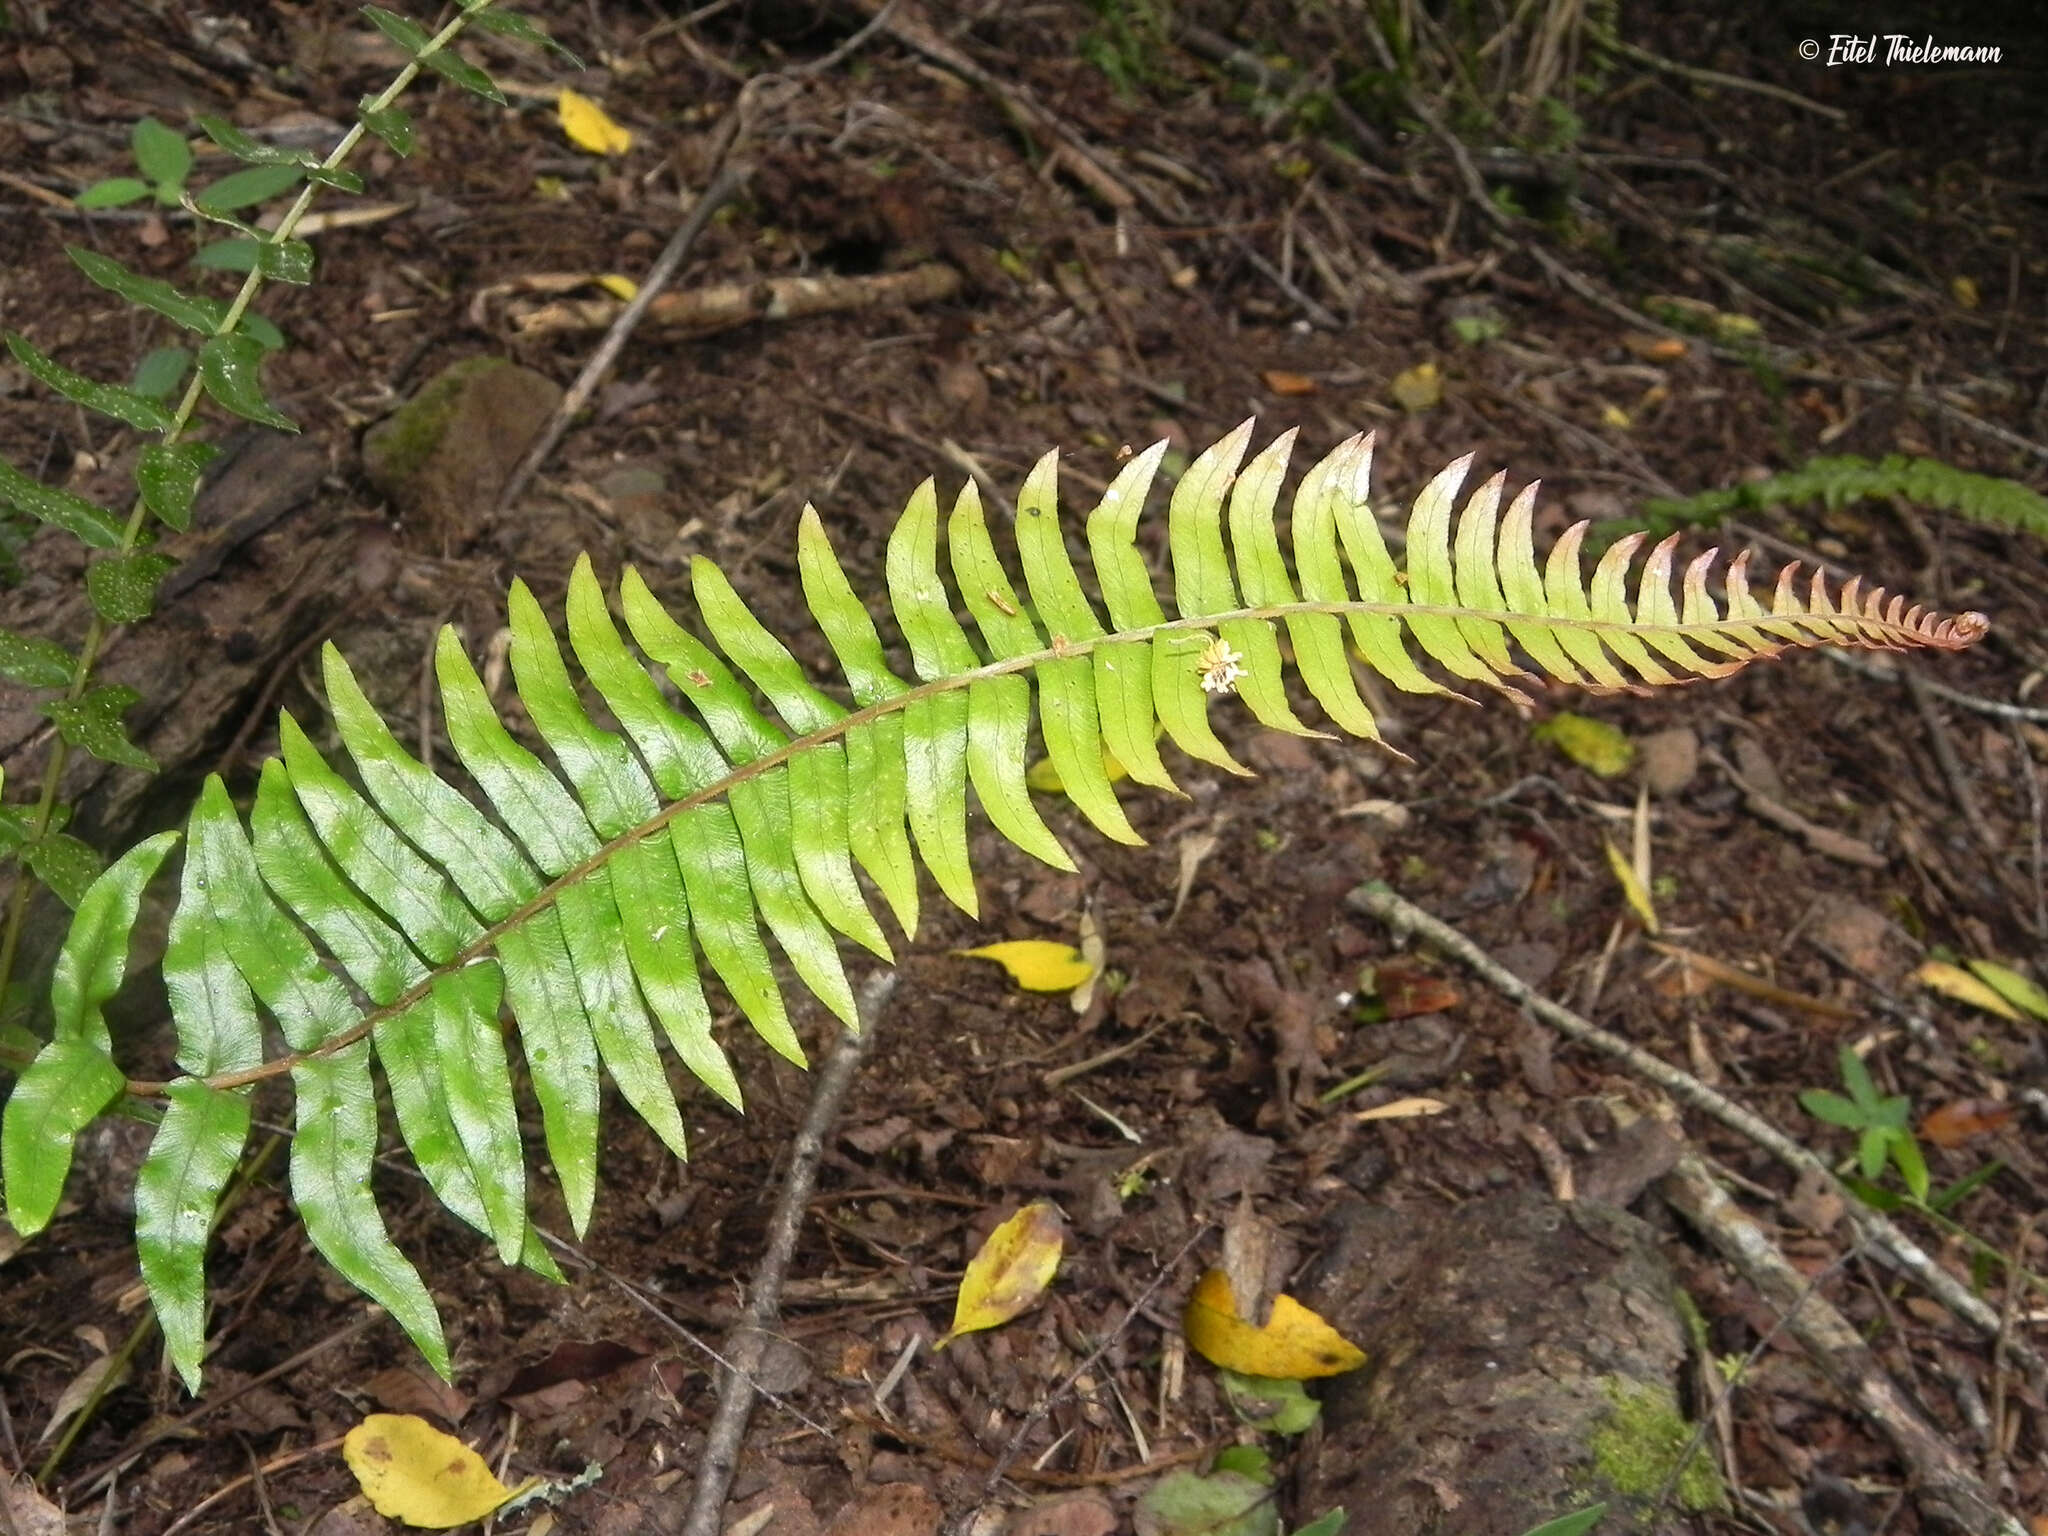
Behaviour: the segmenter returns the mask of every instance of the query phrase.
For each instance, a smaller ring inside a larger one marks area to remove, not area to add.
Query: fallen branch
[[[1659,1185],[1664,1198],[1784,1317],[1785,1325],[1827,1377],[1886,1439],[1908,1469],[1915,1504],[1931,1523],[1977,1536],[2025,1536],[2021,1523],[2000,1509],[1991,1491],[1900,1390],[1853,1325],[1794,1268],[1757,1223],[1740,1211],[1709,1175],[1696,1154],[1687,1153]]]
[[[608,316],[609,332],[558,405],[554,415],[507,482],[497,502],[501,511],[513,504],[609,372],[630,335],[673,277],[692,245],[718,211],[745,186],[751,168],[728,161],[699,196],[687,216],[644,278],[633,300],[614,316]]]
[[[643,311],[647,323],[666,331],[703,335],[759,321],[787,321],[820,314],[902,305],[911,306],[943,301],[958,294],[964,281],[956,268],[933,261],[897,272],[863,276],[781,277],[745,283],[721,283],[683,292],[660,294]],[[512,318],[512,327],[522,335],[533,336],[595,329],[616,324],[623,316],[614,299],[591,297],[563,300]]]
[[[878,973],[863,985],[858,1001],[859,1033],[842,1033],[817,1077],[809,1109],[793,1143],[790,1167],[769,1222],[767,1245],[749,1288],[745,1311],[726,1342],[725,1355],[733,1364],[720,1382],[718,1402],[698,1466],[691,1499],[679,1536],[717,1536],[755,1395],[754,1377],[778,1315],[782,1289],[826,1144],[857,1070],[871,1049],[878,1024],[897,983],[894,970]]]
[[[1352,908],[1373,917],[1402,934],[1418,935],[1453,957],[1510,1000],[1569,1038],[1621,1061],[1632,1072],[1735,1129],[1797,1173],[1809,1175],[1839,1197],[1860,1236],[1990,1341],[2002,1337],[2000,1314],[1939,1265],[1890,1219],[1867,1206],[1843,1185],[1825,1161],[1757,1115],[1692,1076],[1538,993],[1458,930],[1401,897],[1382,883],[1372,882],[1354,889],[1346,900]],[[2005,1346],[2039,1384],[2048,1382],[2048,1356],[2015,1336]]]

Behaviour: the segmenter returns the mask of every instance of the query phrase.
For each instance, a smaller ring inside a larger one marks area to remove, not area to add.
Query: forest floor
[[[1826,67],[1798,56],[1808,19],[1789,6],[1733,27],[1711,6],[1624,17],[1631,45],[1735,81],[1587,55],[1570,112],[1534,110],[1516,151],[1458,159],[1405,104],[1380,142],[1360,142],[1329,89],[1378,68],[1344,5],[904,4],[848,57],[811,72],[855,27],[805,3],[716,5],[673,19],[644,2],[543,0],[532,12],[591,69],[482,41],[511,106],[427,86],[413,155],[363,154],[366,219],[318,234],[319,282],[263,296],[291,341],[267,384],[319,451],[311,494],[183,592],[182,666],[243,665],[237,704],[178,752],[181,793],[223,757],[246,792],[283,706],[329,741],[312,642],[334,639],[411,747],[436,729],[421,683],[441,623],[485,655],[518,575],[556,615],[578,551],[609,581],[629,561],[684,612],[691,556],[715,559],[768,625],[818,662],[792,558],[799,513],[815,504],[858,590],[879,592],[884,537],[925,476],[950,500],[971,466],[1003,497],[1057,444],[1067,505],[1086,509],[1128,450],[1164,438],[1185,457],[1256,415],[1259,443],[1295,425],[1298,468],[1368,428],[1383,519],[1454,457],[1543,486],[1537,538],[1838,454],[1916,456],[2048,488],[2048,137],[2042,36],[1977,18],[2000,67]],[[1392,1308],[1421,1243],[1460,1207],[1523,1190],[1629,1201],[1701,1319],[1680,1389],[1732,1494],[1727,1512],[1651,1511],[1629,1528],[1782,1531],[1925,1529],[1919,1474],[1658,1191],[1670,1158],[1629,1133],[1659,1096],[1616,1061],[1561,1038],[1435,945],[1407,945],[1346,897],[1381,879],[1546,995],[1722,1091],[1833,1162],[1853,1141],[1800,1106],[1855,1045],[1882,1091],[1907,1097],[1937,1192],[1997,1164],[1948,1214],[1966,1236],[1899,1214],[1930,1258],[2038,1347],[2048,1297],[2007,1281],[1997,1255],[2048,1271],[2041,1026],[1959,1003],[1911,979],[1927,959],[1988,959],[2043,975],[2048,560],[2042,539],[1899,498],[1746,511],[1683,540],[1821,562],[1994,626],[1970,651],[1846,666],[1811,654],[1639,698],[1536,687],[1533,708],[1380,691],[1388,745],[1265,733],[1234,707],[1213,712],[1252,779],[1173,759],[1186,798],[1120,786],[1145,847],[1109,844],[1054,797],[1037,797],[1080,872],[1038,866],[977,820],[978,924],[924,886],[924,920],[825,1154],[725,1528],[755,1536],[967,1530],[1094,1536],[1129,1523],[1159,1473],[1249,1434],[1177,1334],[1182,1302],[1228,1230],[1255,1222],[1281,1285],[1330,1296],[1333,1260],[1372,1267]],[[312,1252],[275,1169],[242,1199],[214,1243],[208,1390],[189,1401],[148,1344],[45,1484],[74,1515],[129,1532],[380,1530],[330,1441],[370,1410],[426,1413],[517,1477],[603,1477],[501,1529],[612,1532],[677,1528],[717,1386],[701,1348],[734,1323],[812,1082],[732,1026],[744,1118],[676,1071],[692,1142],[687,1166],[613,1104],[595,1221],[565,1255],[566,1288],[503,1268],[393,1157],[377,1188],[390,1228],[439,1301],[458,1370],[449,1387]],[[183,216],[61,207],[87,182],[126,171],[129,125],[145,112],[190,133],[198,112],[324,145],[400,59],[347,5],[318,0],[198,13],[91,2],[0,35],[0,319],[79,371],[120,379],[168,336],[84,281],[67,243],[195,283]],[[402,520],[363,474],[363,431],[447,363],[502,355],[567,386],[603,334],[603,273],[644,274],[720,155],[743,81],[775,72],[747,101],[748,186],[696,241],[671,290],[794,277],[845,279],[855,307],[692,334],[649,322],[509,512],[454,496]],[[1683,1134],[2007,1510],[2048,1519],[2048,1425],[2037,1377],[1854,1236],[1841,1202],[1726,1125],[1687,1109]],[[60,1219],[32,1244],[0,1243],[0,1458],[35,1469],[75,1385],[140,1317],[124,1139],[88,1147]],[[965,1262],[998,1219],[1041,1197],[1067,1214],[1067,1257],[1045,1302],[1016,1324],[890,1368],[946,1327]],[[136,443],[1,370],[0,455],[87,493],[117,498]],[[1075,941],[1091,922],[1112,977],[1080,1011],[957,951],[1004,938]],[[1343,1427],[1274,1447],[1286,1527],[1307,1524]],[[572,147],[555,114],[570,84],[634,135],[611,159]],[[1641,837],[1660,935],[1644,932],[1609,861]],[[217,587],[258,613],[289,584],[289,618],[252,655]],[[1460,1516],[1446,1485],[1436,1530],[1521,1530],[1563,1509]],[[1599,721],[1634,759],[1590,765],[1554,724]],[[29,595],[76,578],[47,539],[20,552]],[[122,1045],[131,1073],[160,1076],[172,1043],[145,1022]],[[1184,26],[1206,19],[1264,74],[1217,62]],[[938,298],[909,303],[882,281],[939,265]],[[569,1236],[546,1176],[531,1181],[539,1226]],[[26,733],[5,742],[11,784],[39,774]],[[814,1058],[830,1048],[830,1021],[813,1005],[798,1016]],[[1359,1117],[1416,1098],[1442,1113]]]

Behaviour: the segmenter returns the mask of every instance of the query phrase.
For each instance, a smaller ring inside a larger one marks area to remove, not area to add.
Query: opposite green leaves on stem
[[[77,659],[63,647],[50,640],[0,629],[0,676],[19,685],[32,688],[61,688],[70,684]]]
[[[91,380],[57,364],[17,332],[7,332],[7,346],[18,362],[43,384],[68,399],[144,431],[164,433],[171,429],[172,415],[156,401],[130,389]]]
[[[143,450],[136,472],[137,485],[146,507],[167,525],[179,532],[189,530],[193,505],[205,466],[221,452],[215,445],[190,441],[171,444],[151,444]]]
[[[429,52],[432,40],[426,32],[408,18],[374,5],[363,5],[360,11],[377,29],[411,55],[417,63],[475,94],[500,106],[507,105],[506,98],[485,73],[444,48]]]
[[[69,491],[41,484],[0,458],[0,502],[48,524],[65,529],[93,549],[118,549],[123,541],[123,524],[111,512]]]
[[[97,559],[86,570],[87,593],[95,610],[110,623],[129,624],[145,620],[154,610],[156,589],[176,563],[166,555],[145,551]]]
[[[198,361],[200,379],[208,395],[226,410],[245,419],[283,431],[298,432],[298,425],[269,403],[263,395],[259,369],[265,349],[253,339],[238,335],[215,335],[201,345]]]
[[[46,831],[42,836],[27,843],[21,851],[22,862],[68,907],[75,911],[93,880],[100,874],[105,862],[97,851],[77,838],[58,831]]]
[[[67,744],[105,761],[154,773],[156,766],[153,759],[129,740],[121,716],[140,698],[136,690],[124,684],[94,686],[76,699],[50,700],[40,706],[41,712],[55,723]]]

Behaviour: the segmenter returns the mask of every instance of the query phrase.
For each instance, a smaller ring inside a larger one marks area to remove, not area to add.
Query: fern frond
[[[1407,642],[1454,678],[1512,693],[1534,675],[1600,689],[1643,689],[1726,673],[1797,646],[1964,647],[1985,632],[1981,615],[1944,618],[1852,581],[1839,594],[1787,567],[1766,599],[1751,593],[1742,556],[1710,592],[1711,552],[1674,573],[1671,538],[1628,575],[1640,535],[1613,546],[1585,577],[1578,524],[1538,567],[1532,548],[1534,486],[1505,504],[1498,475],[1456,506],[1470,460],[1457,461],[1423,489],[1408,524],[1408,570],[1397,570],[1368,501],[1371,439],[1351,439],[1306,473],[1291,505],[1291,564],[1276,519],[1292,433],[1245,464],[1250,422],[1197,458],[1172,494],[1166,519],[1174,616],[1160,603],[1137,536],[1163,444],[1127,463],[1084,526],[1100,607],[1078,576],[1056,503],[1054,456],[1034,467],[1017,505],[1015,582],[970,483],[943,520],[929,481],[914,494],[888,541],[884,586],[911,672],[899,674],[810,508],[797,535],[802,591],[840,667],[844,700],[814,682],[708,560],[690,571],[701,636],[679,622],[629,567],[612,608],[586,557],[569,579],[565,630],[575,668],[523,582],[509,594],[513,687],[552,764],[513,740],[451,629],[441,633],[435,659],[449,740],[492,816],[403,750],[332,646],[323,656],[329,706],[355,775],[343,778],[287,713],[245,825],[216,777],[194,810],[166,967],[184,1075],[169,1083],[124,1082],[99,1017],[161,839],[114,865],[81,904],[58,989],[60,1030],[17,1085],[0,1139],[11,1219],[27,1235],[50,1220],[75,1132],[123,1090],[171,1101],[137,1192],[143,1265],[174,1363],[195,1384],[203,1351],[201,1259],[209,1217],[249,1126],[248,1085],[289,1073],[299,1102],[291,1186],[314,1242],[344,1275],[385,1305],[443,1373],[448,1361],[431,1298],[387,1234],[368,1188],[378,1130],[370,1062],[382,1064],[400,1134],[440,1200],[512,1261],[554,1273],[528,1222],[511,1072],[499,1013],[512,1015],[574,1228],[586,1229],[596,1199],[600,1069],[678,1155],[685,1136],[659,1045],[735,1107],[742,1088],[713,1034],[701,977],[708,968],[771,1047],[801,1062],[767,938],[811,993],[850,1025],[857,1019],[837,940],[892,955],[860,873],[907,936],[918,926],[917,865],[964,911],[976,910],[966,833],[968,789],[1006,839],[1055,867],[1074,867],[1025,787],[1033,694],[1046,749],[1074,806],[1108,838],[1140,841],[1101,766],[1107,750],[1142,784],[1175,789],[1155,740],[1234,773],[1243,771],[1211,724],[1212,688],[1231,678],[1257,723],[1309,734],[1286,687],[1290,671],[1334,728],[1376,738],[1352,656],[1402,691],[1440,693]],[[265,1016],[281,1027],[291,1054],[263,1059]],[[620,729],[597,724],[578,692],[586,683]],[[649,662],[675,687],[680,710],[657,687]]]
[[[1686,500],[1657,499],[1645,503],[1645,519],[1653,530],[1716,524],[1738,510],[1800,505],[1817,501],[1832,509],[1858,501],[1899,497],[1919,506],[1953,511],[1981,524],[2012,529],[2048,540],[2048,498],[2013,480],[1965,471],[1938,460],[1892,455],[1876,462],[1851,455],[1813,458],[1799,468],[1750,484],[1710,491]]]

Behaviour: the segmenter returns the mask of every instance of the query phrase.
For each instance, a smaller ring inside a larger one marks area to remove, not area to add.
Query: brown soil
[[[1297,463],[1372,427],[1381,493],[1400,502],[1454,455],[1545,483],[1545,534],[1826,453],[1913,454],[2048,485],[2048,140],[2041,37],[1995,15],[1949,26],[2007,50],[1997,69],[1819,68],[1795,46],[1830,25],[1789,6],[1737,29],[1700,12],[1623,20],[1644,49],[1800,92],[1840,116],[1619,62],[1581,92],[1576,150],[1475,167],[1543,223],[1497,239],[1428,133],[1359,154],[1341,125],[1141,30],[1150,5],[929,5],[935,31],[1131,172],[1146,201],[1114,209],[976,89],[886,36],[755,106],[751,188],[696,246],[676,286],[956,267],[958,297],[686,336],[644,332],[523,500],[504,518],[396,527],[359,470],[362,431],[445,363],[502,354],[568,385],[599,333],[522,330],[536,274],[643,273],[705,173],[741,78],[823,56],[852,30],[823,5],[748,3],[681,27],[654,6],[544,2],[532,8],[593,72],[481,44],[513,107],[426,87],[414,155],[365,154],[366,198],[410,209],[317,238],[322,281],[263,301],[295,343],[266,377],[325,458],[115,657],[147,696],[138,738],[177,769],[156,794],[81,769],[81,828],[116,839],[171,823],[216,764],[248,786],[280,705],[322,735],[313,641],[333,638],[410,744],[434,629],[454,622],[481,657],[516,574],[555,612],[577,551],[609,577],[630,560],[682,611],[690,556],[709,555],[806,662],[825,659],[796,595],[795,520],[814,502],[858,586],[878,592],[882,539],[917,481],[962,479],[955,444],[1008,489],[1055,443],[1079,506],[1133,444],[1207,444],[1248,414],[1301,431]],[[1772,1312],[1627,1175],[1616,1107],[1645,1093],[1428,953],[1402,957],[1344,895],[1382,877],[1554,996],[1714,1083],[1831,1156],[1851,1151],[1795,1095],[1839,1083],[1837,1048],[1866,1041],[1880,1085],[1928,1111],[2048,1087],[2039,1031],[1938,999],[1905,979],[1928,953],[2040,962],[2043,726],[1980,715],[1808,656],[1652,698],[1539,697],[1702,760],[1654,802],[1654,889],[1666,939],[1784,990],[1699,989],[1628,920],[1602,841],[1627,845],[1636,784],[1578,767],[1507,705],[1391,697],[1380,723],[1405,760],[1351,741],[1283,738],[1219,710],[1252,781],[1177,763],[1188,798],[1123,793],[1147,847],[1121,849],[1048,807],[1082,873],[1038,868],[979,823],[980,926],[923,887],[926,919],[827,1160],[786,1303],[788,1350],[754,1423],[731,1517],[774,1506],[768,1536],[917,1528],[1059,1496],[1012,1532],[1131,1520],[1143,1454],[1188,1460],[1241,1434],[1208,1369],[1178,1345],[1179,1304],[1245,1200],[1270,1229],[1273,1275],[1301,1290],[1365,1209],[1387,1213],[1368,1255],[1478,1199],[1574,1178],[1626,1192],[1705,1324],[1695,1348],[1737,1359],[1773,1331]],[[440,1301],[458,1369],[451,1394],[312,1252],[274,1178],[238,1207],[210,1257],[216,1346],[196,1409],[147,1347],[48,1485],[94,1520],[116,1463],[121,1530],[156,1534],[222,1487],[383,1409],[434,1414],[514,1476],[605,1472],[553,1511],[556,1532],[674,1528],[714,1399],[710,1362],[625,1288],[701,1337],[731,1324],[809,1083],[733,1027],[747,1116],[686,1084],[687,1167],[614,1103],[586,1271],[564,1288],[501,1269],[393,1157],[378,1186],[390,1227]],[[247,6],[223,17],[80,2],[44,30],[0,32],[0,317],[77,370],[118,379],[168,333],[87,284],[62,249],[77,241],[183,281],[193,229],[176,218],[76,217],[34,197],[121,172],[134,118],[346,119],[395,64],[347,5]],[[2041,703],[2048,568],[2041,541],[1901,503],[1755,515],[1762,561],[1808,552],[1940,606],[1992,614],[1988,642],[1920,670],[1973,696]],[[30,1468],[65,1387],[138,1317],[128,1180],[138,1150],[121,1125],[90,1138],[54,1229],[0,1265],[0,1456]],[[1890,1450],[1783,1337],[1771,1335],[1706,1444],[1754,1500],[1738,1515],[1656,1515],[1639,1528],[1795,1530],[1802,1496],[1847,1498],[1866,1528],[1920,1529]],[[2002,1461],[2007,1508],[2048,1515],[2044,1404],[1973,1332],[1863,1254],[1819,1282],[1973,1465]],[[1070,1217],[1069,1255],[1045,1304],[1015,1325],[918,1359],[883,1406],[874,1390],[910,1340],[944,1328],[964,1261],[1001,1215],[1047,1195]],[[0,455],[88,494],[117,498],[136,442],[5,373]],[[1954,1216],[2000,1253],[2045,1204],[2038,1107],[1927,1153],[1937,1189],[2000,1161]],[[337,1453],[278,1463],[182,1529],[376,1529]],[[1686,1122],[1800,1266],[1819,1274],[1845,1249],[1837,1215],[1728,1130]],[[1000,937],[1072,938],[1087,911],[1123,984],[1080,1015],[953,951]],[[1536,250],[1630,302],[1671,294],[1750,316],[1797,364],[1659,339],[1561,285]],[[1330,8],[1268,1],[1230,33],[1260,57],[1348,81],[1370,61]],[[568,149],[552,112],[558,83],[596,97],[637,139],[616,162]],[[77,561],[41,538],[0,605],[58,626]],[[1110,1350],[984,1486],[1023,1415],[1109,1333]],[[1750,810],[1736,776],[1845,840],[1836,856]],[[141,1006],[122,1051],[131,1073],[161,1075],[171,1044]],[[30,713],[0,715],[10,783],[36,782]],[[1441,370],[1442,403],[1406,412],[1389,386],[1418,363]],[[1439,1117],[1359,1122],[1352,1112],[1410,1095],[1444,1100]],[[1941,1264],[1974,1275],[1964,1244],[1917,1224]],[[1911,1038],[1879,996],[1906,997],[1935,1027]],[[1714,1374],[1696,1353],[1683,1373],[1696,1412]],[[1176,913],[1184,850],[1213,837]],[[1288,1527],[1320,1514],[1281,1478]],[[1997,1410],[2018,1438],[1992,1453],[1983,1415]],[[567,1233],[545,1175],[535,1219]]]

